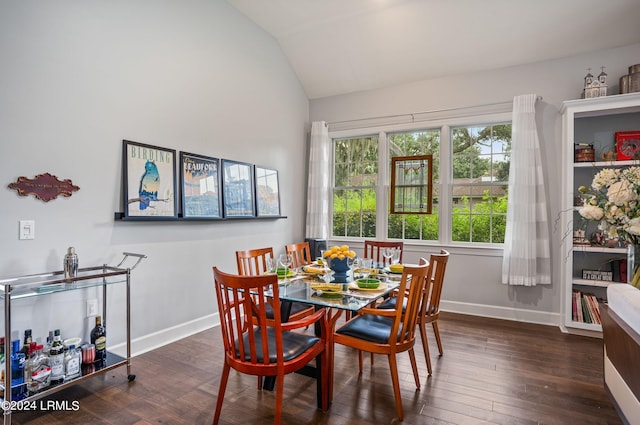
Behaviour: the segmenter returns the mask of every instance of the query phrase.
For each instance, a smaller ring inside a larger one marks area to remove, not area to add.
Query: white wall
[[[227,271],[235,271],[234,250],[272,245],[277,251],[303,237],[306,142],[308,127],[308,100],[275,41],[222,0],[139,0],[135,1],[33,0],[6,0],[0,4],[0,55],[3,61],[0,82],[0,180],[4,189],[0,191],[0,276],[10,276],[60,270],[66,247],[75,246],[82,266],[118,263],[124,250],[149,255],[132,274],[132,328],[136,352],[213,324],[215,310],[211,268],[214,264]],[[288,219],[216,222],[114,222],[114,212],[121,211],[122,138],[188,152],[258,164],[279,170],[282,210]],[[49,329],[61,328],[64,336],[87,336],[91,321],[84,319],[84,298],[95,298],[98,293],[88,292],[20,302],[14,307],[15,336],[32,326],[36,338],[44,337]],[[6,186],[21,176],[31,177],[47,172],[72,181],[81,188],[73,196],[44,203],[32,197],[20,197]],[[110,344],[123,342],[123,315],[110,314],[108,328]],[[18,241],[18,220],[36,220],[36,239],[31,241]],[[122,292],[112,298],[109,305],[122,314]]]
[[[560,324],[560,265],[562,261],[560,250],[562,231],[554,226],[560,213],[561,119],[559,112],[562,101],[580,98],[584,76],[590,67],[595,74],[600,73],[600,66],[607,66],[610,93],[617,94],[619,77],[627,73],[629,66],[637,63],[640,56],[640,44],[599,52],[470,75],[459,75],[346,95],[318,99],[310,101],[310,120],[333,122],[433,110],[481,105],[507,101],[520,94],[535,93],[544,98],[537,106],[538,131],[542,146],[550,197],[550,228],[552,232],[552,285],[532,287],[509,287],[501,284],[501,252],[488,252],[483,256],[478,250],[450,247],[452,254],[443,292],[444,309],[544,323]],[[439,246],[409,247],[412,257],[416,258],[422,253],[435,251]]]

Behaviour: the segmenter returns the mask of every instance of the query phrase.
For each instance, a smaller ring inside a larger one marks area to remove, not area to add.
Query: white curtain
[[[545,186],[541,158],[540,145],[537,134],[535,118],[535,104],[538,97],[534,94],[514,96],[513,107],[511,157],[509,176],[507,223],[505,236],[502,280],[502,284],[531,286],[551,283],[550,252],[550,245],[547,214],[547,192]]]
[[[331,140],[328,133],[328,127],[327,123],[322,121],[312,123],[310,143],[309,172],[307,198],[307,210],[305,238],[312,238],[327,239],[329,232],[329,204],[330,172]]]

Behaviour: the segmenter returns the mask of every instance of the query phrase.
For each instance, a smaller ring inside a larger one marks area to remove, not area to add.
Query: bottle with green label
[[[101,316],[96,316],[95,321],[95,326],[91,332],[90,337],[91,343],[95,345],[95,363],[100,363],[105,361],[107,356],[106,349],[106,330],[102,323]]]

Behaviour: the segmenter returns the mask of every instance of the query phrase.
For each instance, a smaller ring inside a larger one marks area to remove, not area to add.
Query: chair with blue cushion
[[[359,350],[359,370],[362,374],[363,364],[363,351],[378,354],[385,354],[388,358],[398,417],[403,421],[403,413],[396,355],[404,351],[408,352],[413,372],[416,387],[420,389],[420,384],[414,350],[415,340],[415,331],[429,268],[428,262],[423,259],[423,264],[415,266],[405,265],[398,290],[396,308],[392,309],[363,308],[356,317],[352,318],[334,332],[333,337],[334,343],[345,345]]]
[[[432,376],[432,368],[426,332],[426,324],[431,322],[433,329],[440,356],[444,355],[437,322],[439,315],[439,307],[446,268],[450,254],[445,250],[441,250],[439,254],[432,254],[429,261],[430,267],[420,312],[418,318],[418,323],[429,376]],[[394,309],[396,306],[397,298],[393,296],[378,305],[378,308]]]
[[[324,308],[298,321],[282,323],[280,312],[280,303],[278,295],[277,275],[241,276],[224,273],[214,267],[213,272],[224,350],[224,361],[213,424],[218,424],[229,374],[231,369],[250,375],[276,377],[276,389],[275,424],[280,424],[282,415],[284,375],[300,370],[315,359],[318,372],[318,392],[319,404],[324,412],[328,409],[328,378],[327,332],[328,326]],[[268,298],[266,293],[270,288],[273,292],[273,319],[267,319]],[[315,324],[319,325],[319,336],[296,331]]]

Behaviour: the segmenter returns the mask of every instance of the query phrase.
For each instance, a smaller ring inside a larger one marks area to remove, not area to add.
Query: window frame
[[[508,110],[496,111],[488,106],[486,113],[476,107],[473,114],[465,114],[463,110],[435,111],[432,115],[441,115],[408,123],[377,125],[347,129],[331,130],[331,124],[328,132],[332,143],[330,165],[330,173],[329,228],[331,232],[329,239],[339,241],[361,241],[365,239],[345,236],[333,235],[333,193],[335,186],[335,172],[334,141],[338,139],[378,136],[378,173],[376,207],[376,240],[387,240],[390,193],[390,160],[387,134],[439,130],[440,134],[440,159],[438,188],[439,196],[439,239],[435,241],[408,239],[402,239],[405,243],[423,245],[495,249],[500,249],[505,245],[501,243],[471,242],[452,241],[452,200],[453,192],[452,169],[452,128],[482,126],[512,123],[511,103]]]

